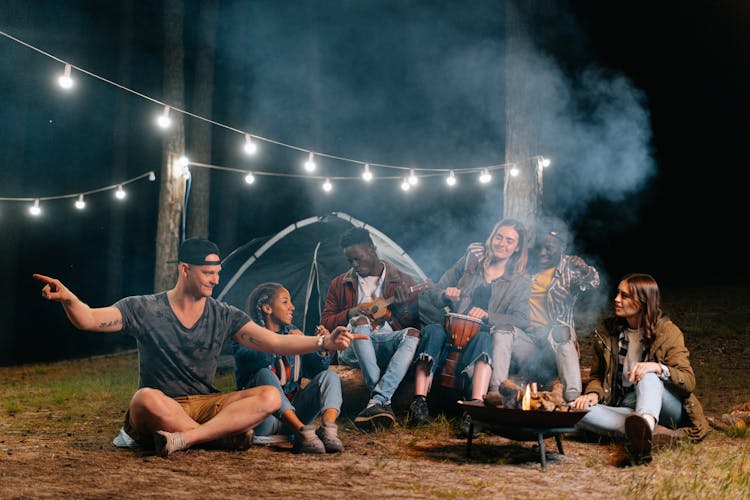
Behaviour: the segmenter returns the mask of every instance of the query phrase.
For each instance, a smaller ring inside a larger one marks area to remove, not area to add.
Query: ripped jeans
[[[563,398],[569,402],[574,400],[581,394],[582,388],[579,359],[575,339],[569,327],[562,325],[557,325],[553,327],[533,330],[529,333],[517,328],[510,330],[492,330],[492,345],[494,364],[490,385],[490,390],[496,390],[509,376],[512,362],[518,371],[531,381],[547,381],[558,375],[563,386]]]
[[[641,415],[646,414],[654,416],[661,425],[672,428],[678,428],[687,417],[684,411],[682,401],[666,387],[663,381],[654,373],[647,373],[635,386],[635,390],[628,393],[623,399],[621,406],[616,407],[599,404],[589,407],[588,412],[576,425],[577,429],[584,430],[611,437],[620,437],[625,436],[625,418],[634,413]]]
[[[370,392],[370,401],[385,405],[390,404],[393,395],[409,369],[419,341],[419,337],[407,335],[408,329],[381,333],[374,333],[369,325],[350,326],[352,333],[369,335],[370,340],[355,340],[344,350],[340,352],[339,359],[346,365],[360,368]]]
[[[475,364],[479,361],[483,361],[492,367],[492,343],[489,332],[480,330],[467,344],[462,351],[456,365],[455,372],[458,379],[456,388],[466,397],[470,397]],[[420,341],[415,360],[428,362],[430,368],[430,372],[433,376],[443,365],[451,349],[448,339],[448,335],[442,324],[435,323],[426,326],[422,331]]]

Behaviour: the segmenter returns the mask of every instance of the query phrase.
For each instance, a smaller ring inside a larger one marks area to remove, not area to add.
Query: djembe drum
[[[447,388],[453,388],[455,383],[455,366],[462,350],[480,330],[483,320],[465,315],[454,313],[447,313],[444,319],[444,328],[448,336],[449,342],[451,349],[445,361],[441,375],[440,381],[440,385]]]

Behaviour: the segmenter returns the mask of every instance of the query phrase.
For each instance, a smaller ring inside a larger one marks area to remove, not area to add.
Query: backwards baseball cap
[[[184,240],[179,248],[177,261],[195,265],[221,265],[221,260],[216,258],[206,259],[210,254],[220,255],[218,246],[207,239],[198,237],[194,237]]]

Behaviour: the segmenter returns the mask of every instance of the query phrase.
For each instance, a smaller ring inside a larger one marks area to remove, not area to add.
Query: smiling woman
[[[235,376],[238,390],[267,385],[275,387],[281,395],[281,407],[257,426],[254,430],[256,440],[262,442],[277,439],[294,440],[293,452],[298,453],[335,453],[343,450],[343,444],[338,437],[336,420],[341,410],[342,398],[340,379],[335,372],[327,370],[331,360],[328,352],[322,349],[316,353],[288,356],[260,352],[233,341],[232,346],[235,362]],[[278,283],[268,282],[257,286],[248,296],[246,310],[257,323],[280,335],[304,335],[292,322],[295,308],[288,290]],[[328,334],[328,329],[319,325],[316,330],[319,339]],[[318,416],[322,416],[320,427],[316,430],[311,424]],[[310,379],[303,389],[301,383],[303,378]]]
[[[504,219],[495,224],[484,244],[476,243],[469,245],[464,256],[442,275],[435,290],[427,293],[428,299],[439,308],[448,308],[454,313],[473,319],[482,324],[465,346],[455,344],[456,332],[447,332],[450,322],[429,324],[425,328],[416,354],[415,395],[411,410],[414,423],[428,423],[429,415],[425,400],[435,373],[455,370],[455,375],[443,376],[444,383],[455,387],[466,400],[483,401],[489,387],[496,390],[507,377],[510,366],[511,348],[509,341],[516,330],[528,327],[530,283],[526,270],[528,235],[523,223],[513,219]],[[463,428],[469,429],[469,422]]]

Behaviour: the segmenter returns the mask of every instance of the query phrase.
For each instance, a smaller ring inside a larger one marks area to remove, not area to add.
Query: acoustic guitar
[[[388,298],[379,297],[373,300],[359,304],[359,308],[369,311],[366,315],[376,322],[378,322],[389,319],[392,316],[389,307],[396,299],[395,295]],[[423,291],[434,285],[429,280],[409,287],[409,294],[418,293]]]

